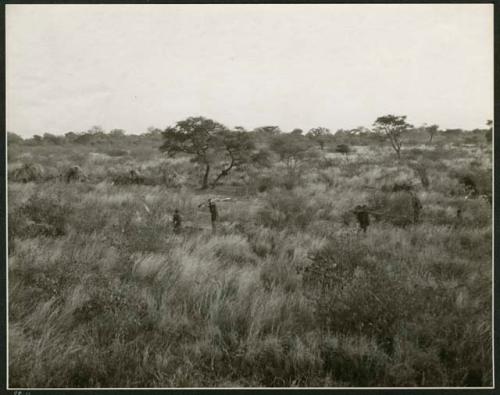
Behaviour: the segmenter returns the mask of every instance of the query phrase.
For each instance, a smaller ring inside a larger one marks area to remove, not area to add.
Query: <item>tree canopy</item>
[[[202,117],[189,117],[187,119],[177,122],[175,126],[167,127],[163,133],[164,143],[160,148],[161,151],[166,152],[169,156],[174,156],[178,153],[184,153],[193,155],[192,161],[205,166],[205,171],[202,182],[202,189],[208,188],[208,178],[210,173],[213,153],[217,149],[218,141],[215,137],[216,132],[226,130],[225,126],[213,120]]]
[[[212,182],[213,186],[232,169],[250,161],[254,145],[248,133],[241,130],[231,131],[223,125],[213,120],[202,117],[190,117],[185,120],[177,122],[175,126],[167,127],[163,133],[164,143],[159,149],[171,156],[181,153],[192,155],[192,161],[201,164],[205,169],[201,184],[202,190],[209,186],[209,178],[212,168],[219,164],[223,167]]]
[[[215,136],[219,147],[224,150],[220,153],[223,159],[229,159],[229,162],[225,162],[221,170],[211,185],[215,186],[221,178],[227,176],[230,170],[241,166],[251,161],[253,149],[255,148],[254,144],[248,133],[243,131],[236,131],[222,130],[217,132]]]
[[[402,143],[402,133],[414,127],[406,121],[407,116],[385,115],[377,118],[373,125],[376,132],[385,135],[389,140],[399,159]]]
[[[8,145],[15,144],[22,144],[24,141],[22,137],[15,133],[11,132],[7,132],[7,141]]]
[[[439,130],[439,126],[435,124],[429,126],[425,125],[424,129],[429,135],[429,143],[431,143],[433,138],[438,131]]]
[[[317,128],[313,128],[308,131],[307,136],[317,143],[320,147],[322,151],[323,150],[328,137],[329,136],[331,135],[329,129],[324,127],[315,127]]]

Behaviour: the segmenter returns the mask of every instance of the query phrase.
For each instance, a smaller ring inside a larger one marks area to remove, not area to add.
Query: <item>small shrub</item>
[[[491,169],[475,169],[472,171],[468,170],[464,170],[452,171],[450,175],[458,180],[458,181],[462,186],[464,190],[464,193],[468,194],[472,197],[476,197],[479,195],[491,195],[492,191],[492,176]]]
[[[64,235],[66,232],[66,227],[69,217],[73,210],[68,204],[59,202],[50,198],[40,196],[35,194],[29,198],[27,202],[23,205],[9,214],[9,239],[19,238],[34,237],[38,235],[50,236],[55,237]]]
[[[383,378],[387,368],[388,362],[388,358],[378,350],[377,345],[363,337],[347,337],[343,336],[338,338],[327,337],[320,345],[320,354],[323,361],[324,370],[334,376],[336,380],[344,383],[348,386],[352,385],[359,386],[363,386],[378,385]]]
[[[305,287],[310,290],[309,297],[315,300],[316,308],[316,315],[320,325],[328,327],[334,318],[331,313],[338,300],[343,288],[352,281],[356,269],[364,265],[365,249],[353,236],[347,234],[331,240],[328,244],[316,251],[312,252],[310,256],[311,264],[305,268],[303,279]]]
[[[44,170],[42,166],[38,164],[30,163],[26,163],[21,167],[10,172],[9,173],[9,179],[13,181],[20,182],[34,182],[41,181],[44,174]]]
[[[413,166],[413,169],[416,175],[420,180],[422,185],[425,189],[428,189],[430,185],[429,179],[427,174],[427,170],[425,166],[423,165],[418,165],[420,164]]]
[[[219,237],[213,248],[216,257],[222,261],[225,265],[244,264],[256,264],[256,258],[250,248],[248,241],[240,236],[232,235],[228,236]]]
[[[137,172],[133,170],[130,170],[132,171],[119,173],[112,176],[112,180],[113,184],[118,185],[130,185],[135,184],[139,185],[147,183],[145,177],[141,175]]]
[[[311,206],[310,202],[307,202],[305,198],[295,193],[289,193],[285,194],[278,192],[273,192],[265,199],[266,205],[257,212],[258,219],[264,226],[281,229],[288,227],[299,229],[305,229],[314,219],[315,208]]]
[[[409,181],[404,181],[400,182],[396,182],[392,184],[386,184],[382,186],[381,190],[385,192],[395,192],[406,191],[408,192],[413,190],[413,186],[411,182]]]
[[[401,226],[403,227],[412,224],[420,214],[421,208],[419,209],[414,205],[416,197],[403,189],[403,191],[397,192],[390,192],[386,193],[382,192],[378,192],[372,195],[369,200],[369,205],[373,214],[379,219],[397,226]],[[404,189],[407,186],[403,186]]]
[[[346,144],[341,144],[337,146],[335,151],[344,155],[347,157],[350,152],[351,152],[351,148]]]
[[[114,157],[118,157],[125,156],[129,155],[129,151],[127,150],[115,148],[111,148],[113,149],[108,149],[103,152],[109,156]]]
[[[321,160],[318,160],[317,163],[317,167],[320,169],[328,169],[333,167],[337,167],[340,163],[338,159],[325,157]]]
[[[270,190],[276,186],[275,180],[270,176],[265,176],[257,178],[256,183],[256,188],[259,193],[262,193],[267,191]]]

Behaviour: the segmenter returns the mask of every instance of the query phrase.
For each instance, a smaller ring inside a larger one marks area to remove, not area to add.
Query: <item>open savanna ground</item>
[[[263,164],[234,167],[213,188],[199,189],[205,169],[186,155],[171,157],[157,149],[163,144],[162,136],[126,137],[111,144],[9,144],[8,219],[8,347],[9,387],[207,387],[492,386],[492,214],[489,200],[471,194],[470,178],[478,195],[491,196],[491,144],[460,137],[451,142],[439,135],[430,145],[421,140],[404,143],[399,160],[390,146],[375,139],[366,144],[356,137],[345,154],[331,144],[308,147],[308,154],[291,158],[271,150]],[[365,204],[376,212],[366,232],[361,232],[352,209]],[[197,206],[214,197],[231,199],[217,203],[219,218],[216,233],[212,232],[208,208]],[[423,207],[416,221],[407,190],[394,191],[394,185],[408,185]],[[76,165],[87,177],[70,183],[58,175]],[[28,162],[43,169],[22,183],[18,172]],[[171,218],[176,208],[182,217],[182,232],[174,233]],[[134,168],[140,176],[140,182],[126,177]],[[267,144],[264,138],[256,144],[263,149]]]

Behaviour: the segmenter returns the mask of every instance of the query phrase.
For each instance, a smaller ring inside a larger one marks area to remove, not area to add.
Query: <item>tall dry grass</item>
[[[212,191],[194,191],[196,169],[186,160],[169,163],[191,181],[178,188],[158,183],[147,185],[112,185],[109,167],[122,172],[132,166],[148,171],[164,162],[145,147],[119,147],[131,153],[116,157],[96,149],[68,151],[24,146],[33,161],[50,166],[55,155],[68,163],[82,164],[92,179],[87,183],[67,184],[55,181],[9,185],[9,386],[14,387],[208,387],[385,386],[486,386],[492,384],[491,343],[491,207],[481,199],[464,199],[453,172],[492,167],[485,154],[452,146],[441,148],[443,161],[434,161],[435,150],[421,149],[406,153],[409,159],[426,162],[430,188],[415,187],[423,206],[421,221],[401,227],[383,219],[370,225],[366,234],[359,232],[351,210],[355,205],[369,202],[385,183],[407,180],[415,175],[406,161],[395,162],[389,149],[356,146],[348,161],[333,157],[334,163],[305,163],[300,180],[290,189],[276,180],[283,176],[284,169],[267,170],[251,181],[230,175],[226,185]],[[231,196],[233,200],[219,204],[220,222],[216,235],[211,234],[209,212],[198,204],[215,195]],[[174,209],[179,208],[186,229],[174,235],[170,220]],[[464,215],[458,221],[455,210],[460,206]]]

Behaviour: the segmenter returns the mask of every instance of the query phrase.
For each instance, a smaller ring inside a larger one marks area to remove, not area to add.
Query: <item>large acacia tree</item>
[[[406,121],[406,116],[387,115],[377,118],[373,125],[375,131],[382,134],[386,136],[390,142],[392,147],[395,151],[399,159],[401,157],[400,154],[402,143],[402,136],[404,132],[414,127]]]
[[[185,120],[177,122],[175,126],[167,127],[163,133],[164,143],[159,149],[171,156],[181,153],[192,155],[192,161],[205,167],[201,185],[202,190],[208,188],[210,172],[217,164],[222,162],[222,168],[212,183],[213,186],[232,169],[239,166],[250,158],[250,154],[253,147],[252,143],[246,132],[240,131],[231,132],[223,125],[213,120],[202,117],[190,117]]]
[[[186,119],[178,122],[173,126],[167,127],[163,132],[164,143],[160,148],[161,152],[166,152],[169,156],[174,156],[178,153],[184,153],[192,155],[192,161],[197,163],[205,167],[204,175],[202,181],[202,189],[208,188],[208,179],[211,168],[212,157],[217,147],[217,140],[215,137],[216,132],[227,129],[223,125],[213,120],[202,117],[190,117]]]

